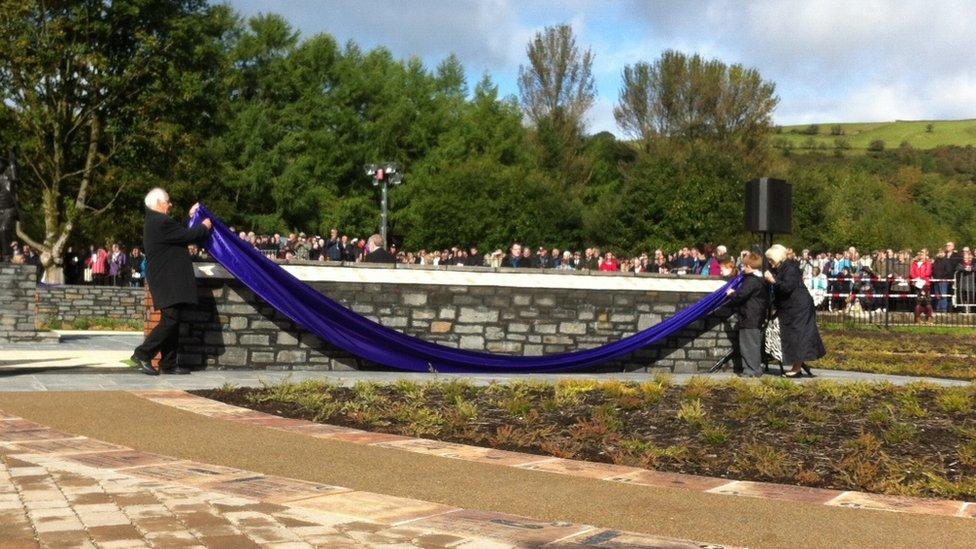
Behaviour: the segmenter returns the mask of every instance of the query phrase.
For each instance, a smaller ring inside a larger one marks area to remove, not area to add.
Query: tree
[[[803,133],[806,135],[812,135],[810,136],[818,135],[820,131],[820,128],[818,124],[811,124],[806,128],[804,129]]]
[[[750,148],[759,147],[773,130],[771,119],[773,110],[778,102],[774,84],[763,79],[756,69],[748,69],[740,65],[727,65],[718,60],[707,61],[698,55],[689,56],[669,49],[654,63],[639,62],[623,69],[623,84],[614,114],[617,123],[625,132],[641,141],[646,149],[658,137],[688,140],[701,139],[721,141],[736,141]]]
[[[546,28],[534,36],[527,48],[528,66],[520,66],[518,81],[522,107],[532,122],[538,124],[550,118],[559,131],[575,131],[582,129],[583,117],[595,100],[595,80],[592,74],[593,55],[590,50],[580,51],[570,25],[560,25]]]
[[[484,250],[500,247],[506,250],[512,241],[577,243],[579,235],[574,233],[578,211],[569,205],[565,194],[558,192],[540,171],[536,170],[526,147],[527,135],[516,103],[498,99],[498,89],[487,76],[476,86],[472,102],[465,106],[458,121],[443,135],[438,146],[417,164],[410,181],[397,191],[407,206],[395,214],[397,224],[405,230],[405,244],[412,249],[477,244]]]
[[[19,237],[40,250],[48,283],[62,282],[61,260],[66,244],[84,217],[105,214],[128,186],[143,187],[173,172],[176,155],[191,141],[195,130],[209,123],[222,54],[222,39],[234,22],[228,9],[199,0],[89,0],[81,2],[47,2],[40,0],[0,0],[0,109],[12,126],[5,135],[16,144],[16,155],[24,165],[22,195],[31,214],[42,214],[44,226],[30,220],[18,226]]]
[[[588,50],[582,52],[568,24],[547,28],[535,35],[527,47],[528,65],[520,65],[518,83],[522,108],[535,130],[532,140],[540,166],[555,175],[564,190],[578,196],[590,178],[590,170],[581,154],[583,132],[585,128],[584,116],[595,100],[595,80],[592,74],[593,54]]]

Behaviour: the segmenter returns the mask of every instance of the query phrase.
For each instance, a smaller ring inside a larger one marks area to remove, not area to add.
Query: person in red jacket
[[[600,265],[599,270],[607,272],[619,271],[620,268],[618,260],[614,256],[612,252],[606,252],[604,261]]]
[[[918,281],[922,280],[927,291],[931,283],[933,268],[933,264],[929,257],[926,249],[922,249],[917,255],[911,264],[910,271],[910,277],[913,287]]]
[[[928,254],[926,249],[922,249],[916,256],[912,262],[910,268],[910,275],[911,285],[916,293],[915,316],[915,322],[918,323],[923,315],[927,322],[931,323],[932,319],[933,311],[931,300],[931,284],[933,269],[933,262],[929,259]]]
[[[103,247],[94,248],[96,246],[90,246],[90,255],[86,261],[86,266],[91,269],[93,277],[94,284],[99,285],[104,285],[108,272],[108,254]]]

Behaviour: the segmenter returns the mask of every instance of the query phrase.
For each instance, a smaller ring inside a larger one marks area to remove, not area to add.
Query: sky
[[[976,1],[925,0],[808,0],[804,1],[688,0],[226,0],[243,16],[278,12],[305,36],[326,32],[342,43],[350,39],[367,49],[383,45],[400,58],[418,56],[431,68],[453,52],[466,69],[470,88],[488,71],[504,95],[517,95],[518,68],[526,62],[526,45],[534,34],[551,25],[570,24],[579,44],[593,52],[597,99],[588,114],[587,132],[610,131],[621,136],[611,112],[618,99],[623,67],[642,61],[654,62],[664,50],[672,49],[758,69],[764,78],[775,83],[780,102],[774,114],[775,124],[791,124],[976,118]]]

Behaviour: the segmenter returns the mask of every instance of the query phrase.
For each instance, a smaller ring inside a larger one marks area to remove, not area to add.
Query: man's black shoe
[[[147,375],[156,376],[160,373],[152,366],[151,361],[140,359],[132,355],[131,360],[136,363],[138,367],[141,372]]]
[[[187,375],[191,373],[191,370],[180,366],[177,367],[165,369],[162,370],[162,374],[169,375]]]

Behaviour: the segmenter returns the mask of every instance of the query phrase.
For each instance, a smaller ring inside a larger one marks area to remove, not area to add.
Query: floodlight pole
[[[389,184],[396,185],[402,183],[402,176],[399,165],[395,162],[386,162],[378,164],[369,164],[364,167],[365,172],[373,179],[373,185],[381,187],[381,222],[380,233],[384,247],[388,247],[388,192]]]
[[[388,220],[388,187],[387,180],[384,178],[381,183],[381,230],[380,232],[384,248],[388,246],[387,234]]]

